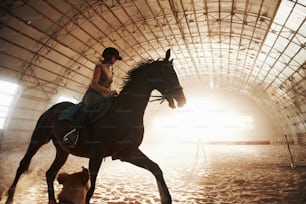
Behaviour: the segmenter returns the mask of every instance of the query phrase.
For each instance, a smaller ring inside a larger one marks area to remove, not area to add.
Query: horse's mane
[[[160,59],[155,60],[151,59],[144,61],[138,64],[133,68],[128,71],[126,76],[122,79],[124,80],[122,87],[122,90],[126,88],[133,80],[134,82],[134,80],[138,74],[142,72],[146,67],[150,67],[148,65],[154,64],[155,63],[163,61]]]

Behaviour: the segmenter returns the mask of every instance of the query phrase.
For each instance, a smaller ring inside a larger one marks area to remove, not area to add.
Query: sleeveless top
[[[106,73],[102,70],[102,65],[96,65],[100,68],[101,72],[100,78],[98,82],[101,86],[103,86],[107,88],[109,88],[112,82],[113,82],[112,78],[109,78]]]
[[[106,74],[102,69],[102,65],[97,65],[97,67],[99,67],[101,71],[100,77],[98,81],[98,84],[104,87],[109,88],[111,84],[113,81],[112,79],[108,78],[108,76]],[[97,91],[93,89],[89,86],[88,90],[92,91],[97,92]]]

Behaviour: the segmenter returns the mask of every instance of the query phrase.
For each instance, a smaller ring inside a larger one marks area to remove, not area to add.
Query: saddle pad
[[[103,103],[97,105],[93,110],[95,114],[94,114],[89,118],[89,122],[92,123],[94,122],[106,114],[110,108],[112,104],[114,97],[115,96],[108,96],[103,98]],[[67,120],[71,121],[74,120],[75,116],[79,109],[83,107],[83,103],[81,101],[81,103],[71,106],[62,111],[62,113],[58,116],[59,120]]]
[[[73,120],[75,115],[79,109],[83,106],[83,103],[78,103],[80,104],[75,104],[67,108],[61,112],[58,118],[60,120],[67,120],[71,121]]]

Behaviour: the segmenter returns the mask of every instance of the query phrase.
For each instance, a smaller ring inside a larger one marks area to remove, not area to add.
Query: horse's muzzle
[[[182,107],[184,104],[185,106],[186,100],[182,87],[178,87],[176,88],[171,90],[166,93],[166,98],[169,104],[169,107],[174,108],[176,108],[175,101],[178,107]]]

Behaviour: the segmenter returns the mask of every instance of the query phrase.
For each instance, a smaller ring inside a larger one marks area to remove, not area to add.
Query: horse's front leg
[[[163,204],[171,204],[172,200],[167,186],[164,179],[163,174],[160,168],[156,163],[151,160],[142,152],[138,149],[134,150],[136,151],[130,152],[126,155],[120,155],[120,160],[125,161],[145,169],[149,170],[155,177],[157,182],[158,188],[160,194],[161,202]]]
[[[96,180],[102,161],[103,157],[98,157],[100,158],[90,158],[89,163],[90,181],[90,187],[86,195],[86,204],[89,204],[90,202],[90,200],[94,192],[96,184]]]

